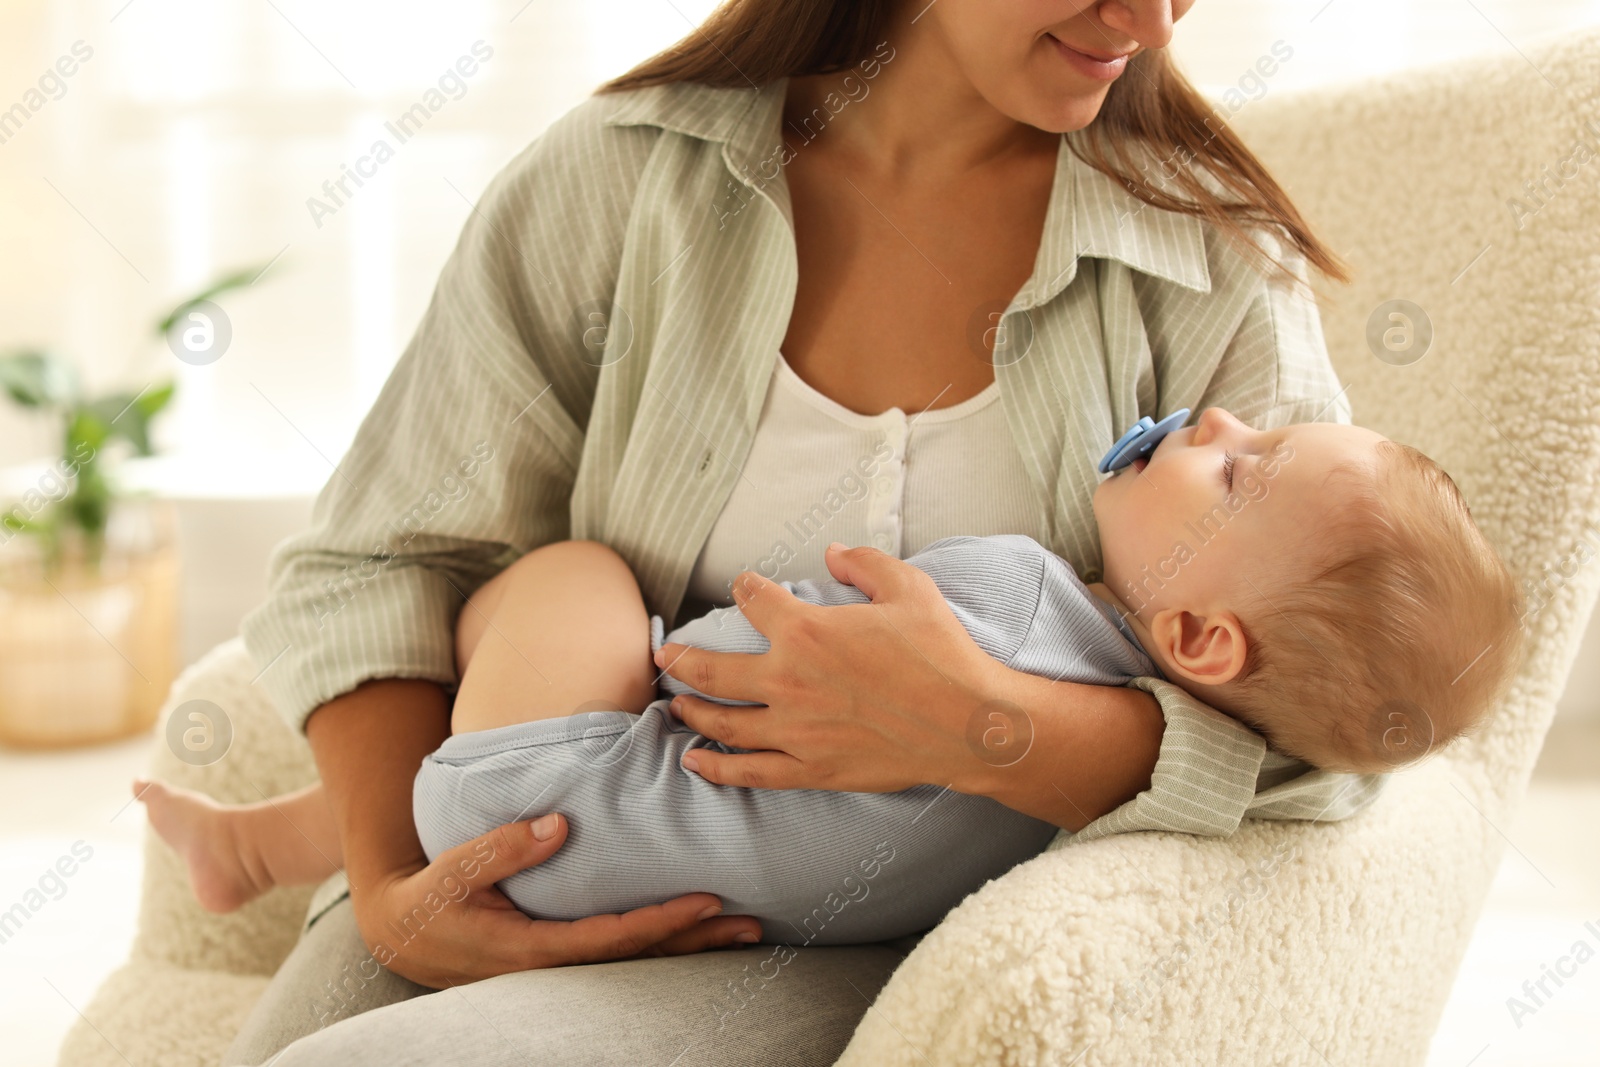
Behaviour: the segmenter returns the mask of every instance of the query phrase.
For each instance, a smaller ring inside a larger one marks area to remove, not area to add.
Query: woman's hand
[[[352,901],[363,938],[378,964],[419,984],[439,989],[521,970],[639,957],[683,954],[759,938],[760,922],[749,916],[720,916],[719,898],[707,893],[692,894],[618,915],[598,915],[571,922],[529,919],[494,885],[497,881],[545,861],[565,843],[568,823],[557,814],[539,819],[507,825],[443,853],[426,866],[352,889]]]
[[[545,861],[562,847],[569,827],[559,814],[505,825],[427,861],[412,816],[412,782],[419,763],[448,737],[449,704],[439,685],[418,679],[373,679],[321,706],[309,718],[305,727],[339,833],[355,917],[363,939],[377,963],[422,985],[438,988],[528,969],[651,955],[681,954],[728,945],[744,933],[759,936],[760,924],[751,916],[719,916],[720,900],[701,892],[623,914],[594,916],[571,923],[528,919],[496,887],[495,882]]]
[[[721,698],[762,702],[766,707],[731,707],[683,694],[674,702],[675,714],[698,733],[733,747],[765,751],[731,755],[696,747],[684,756],[684,765],[714,783],[765,788],[814,788],[861,792],[891,792],[922,784],[948,785],[967,793],[967,777],[984,766],[966,744],[969,723],[982,714],[999,665],[972,641],[927,573],[872,547],[829,547],[825,560],[833,576],[870,596],[871,604],[831,606],[806,604],[781,586],[747,570],[735,578],[733,596],[744,617],[771,642],[766,654],[717,653],[673,642],[657,652],[657,665],[698,691]]]

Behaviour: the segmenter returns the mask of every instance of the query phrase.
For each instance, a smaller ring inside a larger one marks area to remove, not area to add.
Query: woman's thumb
[[[444,853],[438,858],[448,861],[473,885],[488,885],[543,862],[561,848],[565,841],[568,825],[562,816],[553,813],[531,820],[506,824]]]
[[[845,584],[857,587],[872,600],[878,600],[880,583],[872,566],[873,557],[881,554],[869,546],[850,547],[838,542],[832,542],[824,556],[826,565],[835,579]]]

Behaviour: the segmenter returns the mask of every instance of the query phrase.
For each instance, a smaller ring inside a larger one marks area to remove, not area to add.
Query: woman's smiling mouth
[[[1073,67],[1086,76],[1100,80],[1111,81],[1120,75],[1126,67],[1131,52],[1119,54],[1104,52],[1096,54],[1087,53],[1066,44],[1052,34],[1045,34],[1055,46],[1057,50]]]

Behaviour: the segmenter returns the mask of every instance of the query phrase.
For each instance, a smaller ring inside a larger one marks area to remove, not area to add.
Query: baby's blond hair
[[[1352,463],[1332,470],[1328,484],[1342,483],[1344,507],[1316,529],[1312,563],[1278,591],[1257,597],[1245,621],[1247,652],[1245,667],[1235,684],[1231,710],[1279,751],[1328,770],[1375,774],[1394,770],[1481,728],[1522,661],[1522,599],[1512,575],[1477,527],[1456,484],[1444,470],[1415,448],[1384,440],[1377,446],[1377,471]]]

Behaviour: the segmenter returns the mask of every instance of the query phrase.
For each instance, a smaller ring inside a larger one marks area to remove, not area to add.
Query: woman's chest
[[[853,412],[805,384],[779,355],[753,442],[738,478],[706,538],[690,580],[684,618],[732,602],[728,589],[734,574],[749,568],[777,581],[827,577],[824,550],[830,541],[869,546],[904,559],[937,539],[955,534],[1025,533],[1045,542],[1048,528],[1047,502],[1030,478],[1006,420],[997,382],[958,404],[918,413],[894,407],[873,416]]]
[[[993,342],[1003,312],[1033,270],[1049,196],[1051,169],[1026,170],[1020,193],[1013,185],[1002,198],[981,179],[920,192],[876,186],[806,164],[802,157],[791,164],[789,176],[798,267],[795,301],[782,349],[792,369],[809,385],[856,413],[874,414],[896,406],[911,412],[954,405],[977,395],[994,381]]]

